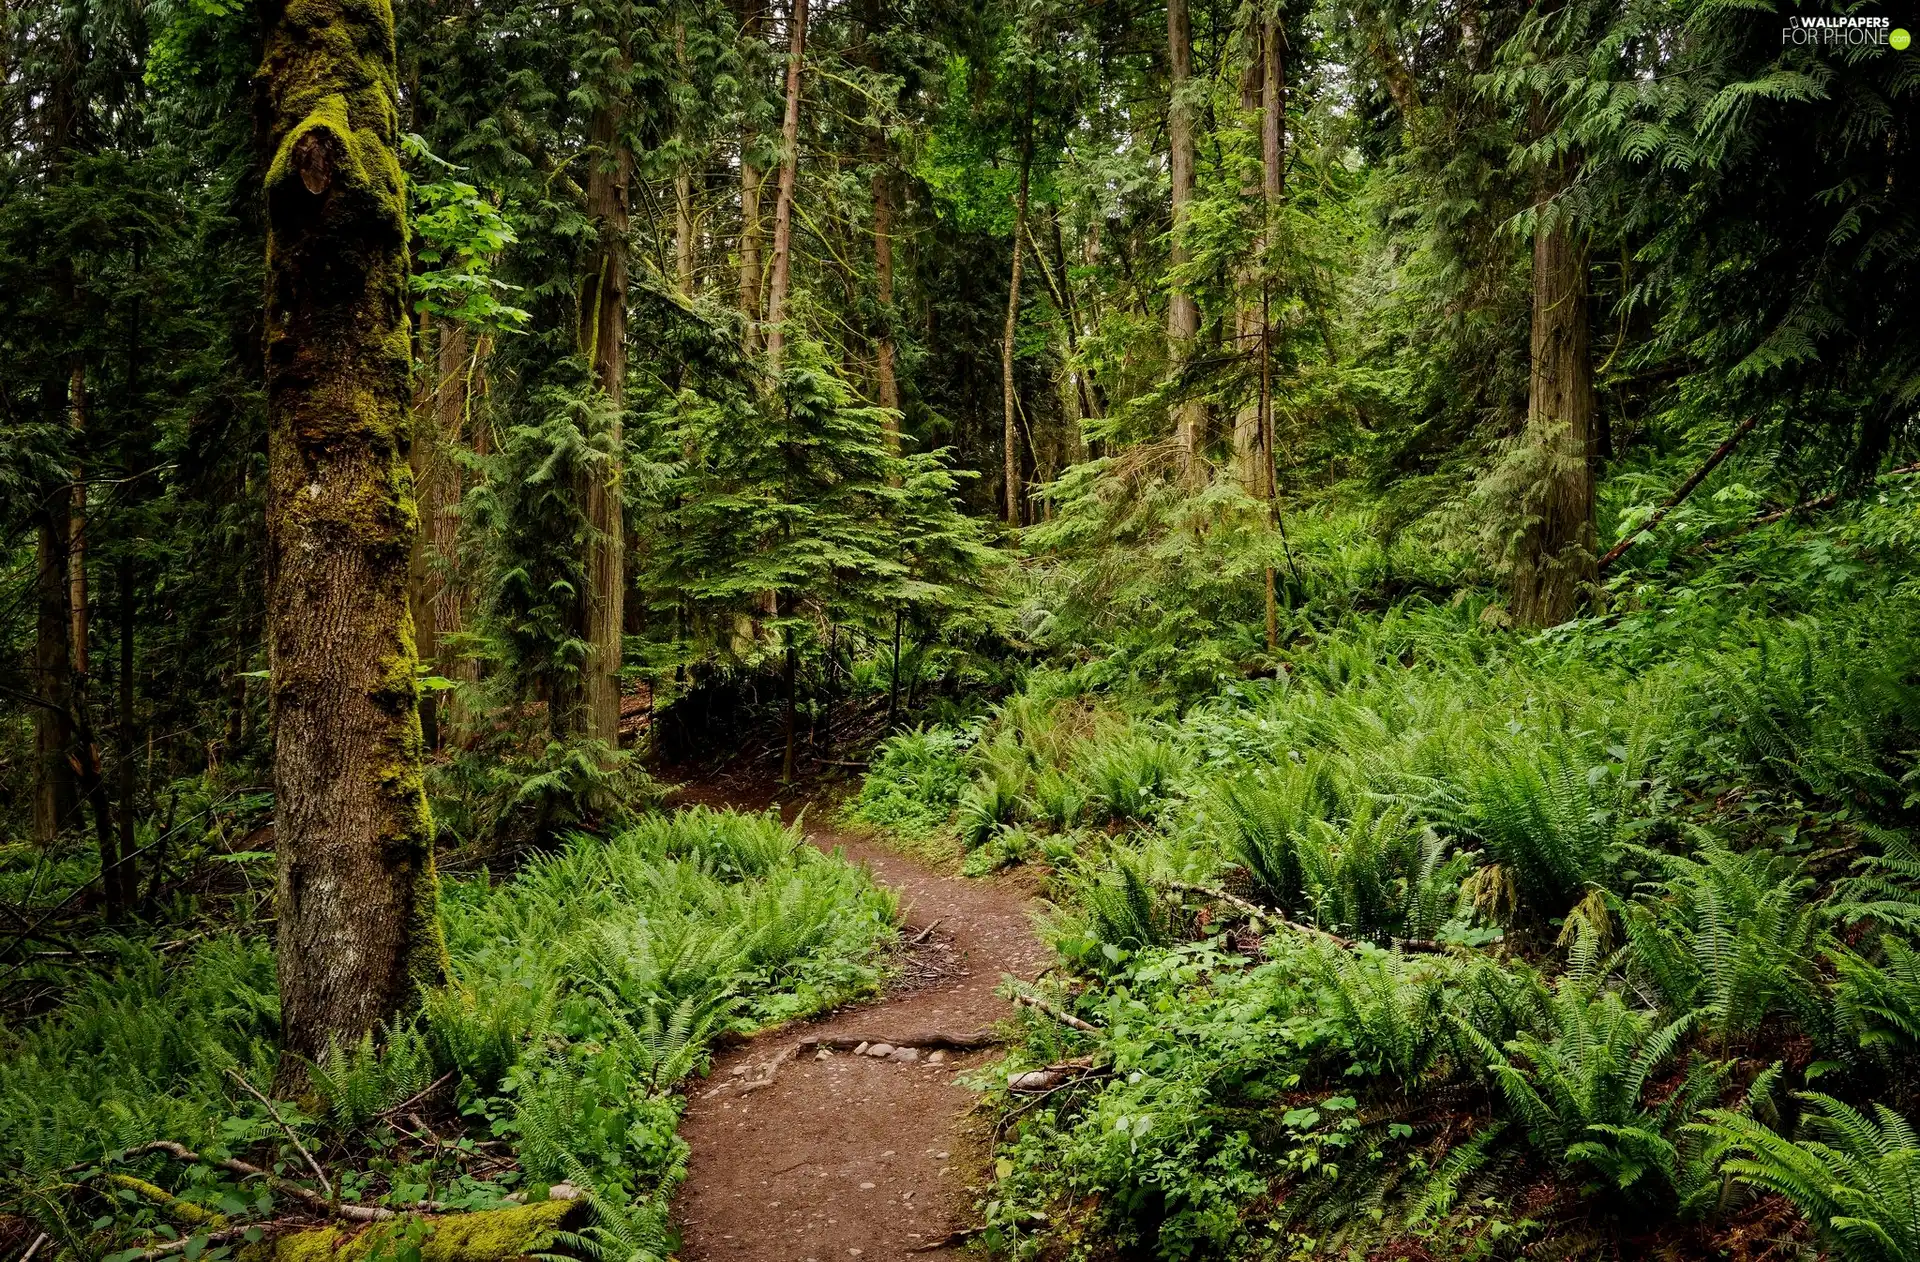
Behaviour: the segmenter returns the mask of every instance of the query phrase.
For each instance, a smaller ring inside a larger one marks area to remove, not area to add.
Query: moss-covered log
[[[369,1259],[395,1256],[395,1244],[405,1241],[417,1242],[422,1262],[512,1262],[552,1250],[559,1232],[575,1224],[584,1211],[581,1200],[552,1200],[510,1209],[424,1219],[405,1218],[367,1228],[341,1226],[296,1233],[242,1248],[238,1262],[364,1262]],[[418,1234],[423,1223],[428,1227],[424,1235]]]
[[[410,352],[405,306],[408,278],[405,207],[398,159],[393,15],[388,0],[287,0],[273,15],[257,84],[272,155],[265,188],[268,219],[266,339],[269,410],[269,614],[278,856],[278,960],[288,1072],[324,1053],[330,1038],[356,1039],[411,1001],[417,983],[435,978],[442,956],[434,913],[431,825],[424,793],[415,646],[407,599],[409,553],[418,522],[407,454]]]

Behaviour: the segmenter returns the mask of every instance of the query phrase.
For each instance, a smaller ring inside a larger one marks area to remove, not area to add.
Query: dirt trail
[[[972,1192],[984,1165],[983,1139],[962,1124],[976,1096],[955,1079],[999,1055],[997,1051],[945,1052],[938,1063],[876,1059],[847,1052],[789,1054],[802,1037],[843,1036],[890,1040],[922,1031],[965,1033],[993,1025],[1010,1011],[992,992],[1007,972],[1032,980],[1048,961],[1029,921],[1030,900],[1008,885],[947,876],[914,858],[861,839],[810,827],[814,843],[869,866],[877,882],[899,891],[909,939],[932,925],[934,931],[915,948],[901,983],[878,1001],[847,1007],[806,1024],[769,1033],[719,1056],[712,1076],[694,1087],[681,1133],[691,1145],[690,1171],[674,1205],[686,1262],[843,1262],[956,1256],[950,1247],[914,1254],[970,1221]],[[733,796],[695,791],[684,797],[721,805]],[[769,1086],[751,1086],[784,1053]]]

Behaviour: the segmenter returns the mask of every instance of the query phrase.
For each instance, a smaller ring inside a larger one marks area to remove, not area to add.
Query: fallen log
[[[432,1229],[417,1243],[419,1262],[514,1262],[551,1255],[563,1230],[577,1230],[586,1213],[584,1199],[543,1201],[506,1209],[440,1216],[430,1219]],[[401,1220],[382,1223],[363,1229],[334,1226],[289,1233],[240,1248],[235,1262],[364,1262],[401,1256],[410,1239],[407,1229],[419,1216],[407,1216]]]
[[[1008,1090],[1018,1093],[1028,1093],[1050,1090],[1066,1082],[1088,1075],[1094,1071],[1094,1056],[1088,1055],[1050,1064],[1041,1068],[1007,1075]]]

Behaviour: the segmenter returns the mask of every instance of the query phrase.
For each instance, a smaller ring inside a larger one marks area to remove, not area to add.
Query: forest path
[[[968,1034],[1005,1019],[1011,1006],[993,993],[1005,973],[1032,980],[1051,960],[1030,925],[1031,899],[1008,883],[962,879],[871,840],[811,827],[812,844],[867,865],[877,883],[898,891],[912,947],[902,976],[878,1000],[842,1007],[808,1023],[777,1029],[718,1055],[709,1079],[693,1087],[681,1132],[691,1146],[689,1173],[674,1202],[674,1220],[683,1233],[683,1262],[852,1262],[957,1256],[954,1247],[929,1248],[972,1219],[973,1186],[984,1183],[988,1146],[981,1127],[966,1118],[977,1096],[957,1080],[1000,1055],[997,1050],[939,1053],[920,1046],[917,1061],[795,1050],[803,1038],[852,1038],[891,1042],[925,1032]],[[757,810],[767,807],[765,795],[704,786],[682,791],[678,800]]]

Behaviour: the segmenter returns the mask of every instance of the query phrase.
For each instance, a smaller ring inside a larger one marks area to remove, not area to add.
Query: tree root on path
[[[982,1029],[969,1033],[955,1033],[940,1031],[911,1032],[897,1035],[817,1036],[802,1039],[795,1050],[804,1052],[820,1050],[849,1051],[863,1044],[885,1043],[895,1047],[908,1047],[933,1050],[974,1051],[1003,1045],[1006,1041],[1004,1036],[991,1029]]]

